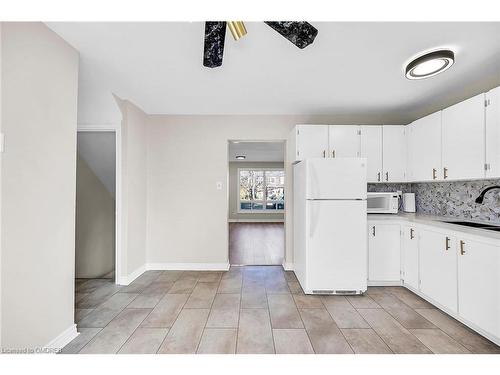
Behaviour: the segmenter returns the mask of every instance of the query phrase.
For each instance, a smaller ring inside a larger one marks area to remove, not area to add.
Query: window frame
[[[243,214],[260,214],[258,213],[267,214],[281,214],[285,212],[285,208],[282,209],[266,209],[266,203],[270,202],[283,203],[284,208],[285,206],[285,199],[276,201],[258,200],[251,200],[249,201],[241,200],[240,195],[240,171],[264,171],[264,194],[268,193],[267,192],[267,180],[265,174],[266,171],[282,171],[285,179],[285,183],[283,185],[283,190],[285,195],[286,181],[285,168],[273,167],[268,168],[266,167],[238,167],[237,170],[237,182],[236,186],[237,194],[237,212]],[[246,209],[241,209],[241,202],[262,203],[264,208],[262,210]]]

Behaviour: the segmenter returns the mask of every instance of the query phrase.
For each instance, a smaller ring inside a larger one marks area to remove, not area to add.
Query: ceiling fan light
[[[247,34],[247,31],[243,22],[241,21],[228,21],[227,24],[235,41],[239,40],[239,39]]]
[[[454,52],[450,50],[438,50],[423,55],[411,61],[406,67],[405,74],[408,79],[414,80],[427,78],[443,72],[449,69],[454,63]]]

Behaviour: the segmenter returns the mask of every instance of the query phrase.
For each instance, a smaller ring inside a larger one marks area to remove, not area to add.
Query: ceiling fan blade
[[[226,22],[212,21],[206,21],[205,24],[204,49],[203,65],[211,68],[218,67],[222,65],[225,38],[226,30]]]
[[[302,49],[313,43],[314,40],[318,33],[317,29],[307,22],[303,21],[265,21],[265,23],[287,39],[299,48]]]

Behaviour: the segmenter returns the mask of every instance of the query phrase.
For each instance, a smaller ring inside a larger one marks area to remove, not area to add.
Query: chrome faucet
[[[482,205],[484,197],[487,192],[494,189],[500,189],[500,186],[496,185],[495,186],[491,186],[484,189],[476,199],[475,202]]]

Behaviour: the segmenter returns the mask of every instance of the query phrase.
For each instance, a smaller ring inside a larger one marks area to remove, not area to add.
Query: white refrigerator
[[[366,158],[328,158],[326,159],[306,159],[294,165],[294,205],[293,209],[294,231],[294,271],[303,289],[306,294],[361,294],[367,290],[367,184]]]

